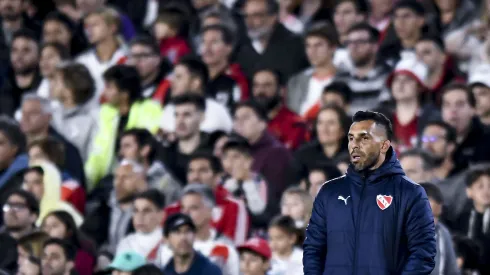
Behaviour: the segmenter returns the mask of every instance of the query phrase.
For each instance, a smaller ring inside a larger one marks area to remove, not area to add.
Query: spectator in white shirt
[[[62,45],[58,43],[47,43],[42,46],[40,60],[39,64],[40,70],[41,75],[43,78],[37,90],[37,94],[42,97],[47,98],[53,99],[55,95],[56,87],[52,82],[54,79],[57,67],[61,62],[69,57],[68,49]]]
[[[278,216],[271,221],[268,232],[269,236],[269,244],[272,251],[271,270],[268,275],[303,275],[303,265],[302,263],[303,253],[302,249],[298,247],[300,240],[300,231],[296,227],[295,222],[290,216]]]

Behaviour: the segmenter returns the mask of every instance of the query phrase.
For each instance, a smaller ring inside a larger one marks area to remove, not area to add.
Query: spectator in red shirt
[[[191,49],[187,41],[182,34],[185,28],[186,22],[183,15],[176,11],[165,11],[158,16],[153,28],[153,34],[160,43],[160,52],[162,56],[167,57],[174,65],[184,56],[190,53]]]
[[[218,184],[221,177],[222,168],[219,160],[211,154],[206,152],[198,152],[191,156],[188,167],[187,176],[188,183],[199,183],[208,185],[213,189],[216,200],[216,206],[213,210],[213,225],[218,232],[233,240],[235,244],[243,243],[246,239],[248,231],[249,225],[247,210],[243,201],[232,198],[224,187]],[[165,208],[165,212],[166,216],[179,212],[181,209],[181,203],[177,202]]]
[[[306,124],[300,116],[296,114],[283,104],[284,87],[280,73],[278,71],[271,69],[261,69],[254,74],[252,87],[253,99],[255,101],[267,110],[269,119],[268,124],[268,130],[289,149],[295,150],[305,139],[307,132]]]

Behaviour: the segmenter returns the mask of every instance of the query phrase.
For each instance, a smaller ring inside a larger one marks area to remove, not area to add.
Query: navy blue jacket
[[[311,218],[306,233],[303,260],[305,275],[389,275],[430,274],[435,265],[436,245],[434,220],[427,196],[423,188],[406,177],[393,150],[390,147],[385,161],[380,168],[365,174],[358,173],[350,166],[346,175],[330,181],[323,185],[315,200]]]
[[[167,275],[222,275],[222,272],[218,266],[213,263],[207,258],[200,253],[195,250],[195,255],[192,263],[188,271],[184,273],[176,273],[174,265],[174,259],[172,258],[168,264],[163,268],[163,274]]]

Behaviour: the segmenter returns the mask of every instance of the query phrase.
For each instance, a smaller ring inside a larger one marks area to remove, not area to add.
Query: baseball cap
[[[261,238],[255,237],[257,238],[252,238],[248,240],[243,244],[238,246],[237,249],[240,252],[244,250],[250,251],[255,253],[267,259],[271,259],[272,253],[270,247],[267,241]]]
[[[164,229],[164,233],[165,237],[169,237],[167,236],[172,232],[176,231],[181,227],[185,225],[188,225],[195,233],[196,229],[196,228],[192,220],[189,216],[182,213],[177,213],[170,216],[165,220]]]
[[[490,88],[490,65],[488,64],[482,64],[477,66],[471,71],[468,82],[470,86],[479,85],[477,84],[483,85]]]
[[[129,251],[117,254],[108,268],[111,270],[116,270],[126,272],[130,272],[146,264],[146,259],[141,255],[135,252]]]
[[[422,87],[426,87],[425,82],[428,74],[428,70],[425,64],[420,61],[414,57],[408,57],[403,59],[398,62],[395,68],[388,78],[386,83],[390,88],[395,75],[402,74],[408,75],[417,81]]]

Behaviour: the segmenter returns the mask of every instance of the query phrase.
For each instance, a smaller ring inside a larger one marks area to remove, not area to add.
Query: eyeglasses
[[[12,211],[17,212],[21,211],[26,209],[28,207],[24,204],[20,203],[12,203],[10,204],[8,203],[3,206],[3,212],[8,212],[12,210]]]
[[[421,139],[422,142],[425,143],[433,143],[438,141],[442,139],[445,139],[445,137],[441,136],[422,136]]]

